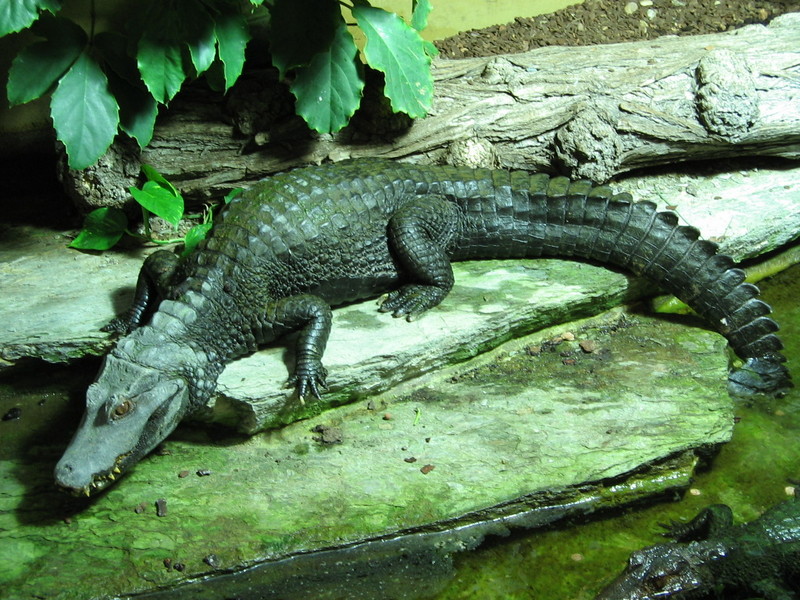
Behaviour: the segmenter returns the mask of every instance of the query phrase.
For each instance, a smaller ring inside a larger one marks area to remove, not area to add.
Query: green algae
[[[726,368],[719,336],[695,329],[694,352],[683,344],[660,356],[678,325],[656,325],[646,318],[616,331],[617,315],[608,324],[586,328],[608,357],[607,372],[598,377],[595,358],[584,357],[574,365],[537,363],[540,358],[512,348],[497,350],[476,369],[440,372],[438,378],[364,402],[338,407],[316,417],[247,438],[183,428],[103,495],[83,502],[66,498],[52,489],[51,472],[71,426],[45,442],[35,432],[46,424],[27,421],[33,442],[19,457],[4,461],[1,543],[22,548],[26,562],[6,575],[5,588],[15,600],[43,593],[54,600],[67,600],[128,594],[202,580],[207,590],[209,577],[258,565],[268,566],[300,554],[404,538],[404,544],[418,543],[422,555],[430,556],[433,542],[442,562],[450,552],[475,546],[486,536],[546,524],[556,519],[610,508],[688,485],[695,459],[690,449],[711,440],[718,444],[728,439],[731,425],[730,404],[719,392]],[[590,389],[617,372],[614,398],[606,398]],[[341,443],[324,444],[319,440],[318,427],[340,427]],[[645,398],[640,391],[642,378],[648,378],[660,395]],[[80,591],[63,583],[71,574],[80,574]],[[166,501],[166,514],[158,516],[155,503]],[[203,560],[211,554],[217,558],[213,567]],[[499,371],[501,381],[482,375]]]
[[[483,546],[470,553],[459,554],[455,561],[455,573],[448,589],[432,597],[438,600],[458,600],[474,598],[489,600],[527,600],[531,598],[568,598],[572,600],[590,600],[623,569],[632,551],[663,541],[661,523],[688,520],[709,504],[721,502],[731,505],[737,521],[753,519],[769,507],[785,499],[797,479],[800,460],[800,392],[796,387],[781,399],[762,399],[754,403],[739,403],[736,407],[737,420],[732,441],[721,447],[718,454],[706,458],[705,466],[694,475],[690,493],[667,496],[665,502],[634,508],[625,508],[609,518],[580,520],[511,540]],[[800,360],[800,307],[796,300],[800,285],[800,267],[796,266],[761,284],[764,299],[774,307],[775,318],[780,321],[790,369]]]

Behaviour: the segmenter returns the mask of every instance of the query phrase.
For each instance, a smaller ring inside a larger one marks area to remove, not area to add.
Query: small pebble
[[[430,473],[436,467],[433,465],[429,464],[424,466],[420,469],[421,473],[426,474]]]
[[[219,557],[215,554],[211,553],[203,558],[203,562],[210,566],[214,568],[219,568],[221,564]]]
[[[212,473],[212,471],[207,469],[200,469],[196,471],[196,474],[200,477],[210,476]]]
[[[689,494],[694,496],[698,496],[702,495],[702,491],[696,488],[692,488],[689,490]]]
[[[167,500],[162,498],[157,499],[155,504],[156,506],[156,513],[158,517],[163,517],[167,515]]]
[[[413,463],[417,461],[418,460],[414,457],[406,457],[408,458],[404,458],[404,461],[408,463]]]
[[[183,470],[179,472],[178,475],[179,478],[183,478],[187,477],[190,473],[190,471],[188,470]]]
[[[639,6],[636,2],[629,2],[625,5],[624,10],[626,14],[633,14],[638,10]]]
[[[392,415],[389,413],[385,413],[382,418],[387,421],[392,419]]]

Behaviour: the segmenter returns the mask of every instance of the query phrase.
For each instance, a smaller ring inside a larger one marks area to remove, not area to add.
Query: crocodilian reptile
[[[155,252],[143,264],[131,310],[106,328],[124,334],[106,358],[95,382],[88,388],[86,415],[55,471],[56,483],[72,492],[87,495],[108,485],[162,441],[188,413],[206,404],[226,363],[290,332],[297,332],[295,369],[289,380],[301,398],[325,387],[326,372],[321,361],[331,325],[331,306],[388,293],[379,310],[411,319],[442,302],[454,283],[450,261],[543,256],[576,257],[617,266],[648,278],[679,297],[724,335],[745,365],[730,375],[729,388],[738,393],[773,392],[790,384],[769,306],[756,298],[758,291],[714,244],[700,239],[697,229],[678,225],[677,216],[604,187],[543,174],[407,164],[377,159],[362,159],[299,169],[262,180],[231,202],[203,243],[182,261],[168,251]]]
[[[800,499],[796,496],[771,508],[758,518],[748,523],[734,526],[731,508],[723,504],[710,505],[686,524],[673,523],[666,534],[676,540],[632,552],[626,570],[598,596],[595,600],[648,600],[702,598],[731,598],[738,592],[744,592],[744,598],[758,597],[767,600],[798,600],[800,590]]]

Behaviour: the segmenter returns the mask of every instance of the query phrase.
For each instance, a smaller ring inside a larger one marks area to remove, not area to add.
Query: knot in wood
[[[758,118],[759,109],[753,76],[747,62],[740,56],[726,49],[717,49],[709,52],[699,61],[696,71],[697,90],[696,95],[696,104],[700,120],[710,133],[734,141],[745,135]]]
[[[607,181],[619,169],[622,150],[622,142],[615,126],[617,120],[606,107],[591,106],[582,110],[571,120],[565,124],[557,131],[554,139],[555,157],[573,178],[584,178],[597,182]]]
[[[496,168],[500,165],[494,145],[488,140],[484,138],[473,137],[452,142],[448,148],[446,162],[456,166],[467,166],[473,168]]]
[[[508,59],[501,57],[495,57],[487,62],[480,76],[486,84],[494,85],[508,83],[517,75],[517,68]]]

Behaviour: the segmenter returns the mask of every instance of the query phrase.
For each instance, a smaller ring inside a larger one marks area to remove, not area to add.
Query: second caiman
[[[206,240],[184,260],[167,251],[156,252],[144,262],[131,310],[108,327],[124,335],[105,359],[96,381],[88,388],[85,417],[55,470],[56,483],[70,492],[88,495],[107,486],[162,441],[187,414],[207,404],[225,364],[286,334],[297,331],[294,372],[289,380],[301,398],[325,388],[326,372],[321,361],[332,322],[331,306],[386,294],[379,310],[411,319],[442,302],[454,283],[451,261],[506,258],[575,257],[620,267],[654,282],[683,300],[725,337],[745,365],[730,375],[729,388],[735,393],[774,392],[791,384],[769,308],[729,257],[718,254],[716,244],[700,239],[697,229],[679,225],[674,213],[658,211],[652,202],[633,202],[630,196],[588,182],[521,172],[404,164],[386,160],[364,159],[299,169],[264,179],[230,203]]]
[[[800,499],[796,496],[773,507],[752,522],[734,526],[731,508],[723,504],[710,505],[686,524],[673,523],[666,535],[676,541],[651,546],[631,553],[626,570],[598,596],[595,600],[646,600],[704,598],[729,599],[734,597],[761,598],[768,600],[798,600],[800,592]]]

